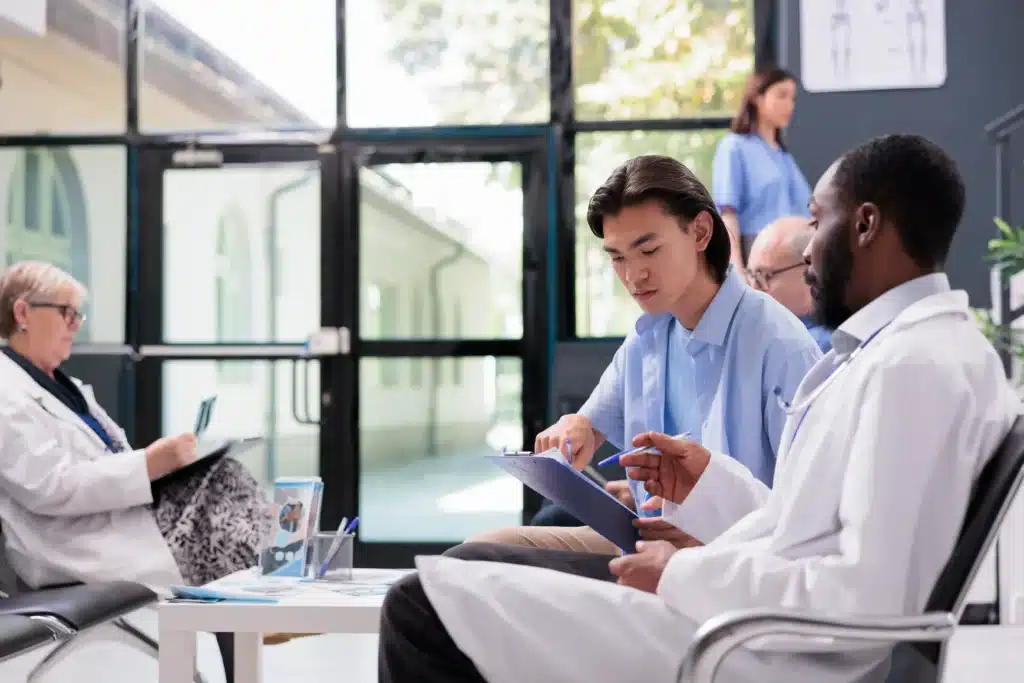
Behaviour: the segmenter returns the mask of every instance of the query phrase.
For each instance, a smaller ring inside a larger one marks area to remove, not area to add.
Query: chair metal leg
[[[123,618],[119,618],[110,623],[114,628],[122,632],[122,635],[127,637],[117,639],[121,642],[132,647],[138,651],[155,659],[159,659],[159,649],[158,642],[154,639]]]
[[[125,645],[153,659],[158,659],[159,654],[157,641],[123,618],[119,618],[107,624],[103,624],[77,634],[69,639],[62,642],[45,656],[29,673],[26,683],[42,683],[46,674],[82,647],[94,642],[112,641]],[[195,683],[207,683],[197,668],[195,675]]]
[[[221,654],[224,670],[226,683],[234,683],[234,633],[219,632],[214,634]]]

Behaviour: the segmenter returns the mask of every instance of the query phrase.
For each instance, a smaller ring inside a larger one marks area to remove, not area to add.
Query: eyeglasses
[[[84,323],[86,316],[74,306],[67,304],[59,304],[48,302],[29,302],[29,306],[36,308],[46,308],[53,309],[59,312],[63,318],[66,324],[70,326],[76,323]]]
[[[805,262],[801,261],[778,269],[768,271],[757,269],[746,271],[746,277],[749,284],[754,285],[762,289],[766,289],[772,280],[781,274],[805,266]]]

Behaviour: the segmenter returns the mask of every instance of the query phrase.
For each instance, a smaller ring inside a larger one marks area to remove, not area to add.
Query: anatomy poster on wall
[[[934,88],[944,84],[947,72],[946,53],[945,0],[800,0],[802,84],[808,92],[917,88]]]

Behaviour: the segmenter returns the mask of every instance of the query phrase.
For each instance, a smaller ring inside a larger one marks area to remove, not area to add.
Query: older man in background
[[[803,277],[805,267],[803,253],[813,236],[814,231],[806,217],[790,216],[779,219],[765,227],[758,235],[751,248],[747,268],[747,280],[751,286],[768,294],[801,319],[823,352],[827,353],[831,347],[831,330],[816,323],[811,317],[812,301],[809,287]]]

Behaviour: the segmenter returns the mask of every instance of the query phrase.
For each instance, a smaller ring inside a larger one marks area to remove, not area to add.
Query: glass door
[[[545,281],[548,232],[546,156],[543,135],[499,140],[362,140],[344,143],[340,159],[342,222],[345,244],[336,287],[346,293],[339,314],[352,331],[353,345],[345,383],[348,399],[337,404],[338,421],[354,425],[349,440],[338,448],[343,509],[336,514],[360,517],[358,561],[372,566],[411,566],[413,554],[439,551],[483,530],[519,524],[537,508],[517,481],[505,475],[484,456],[530,444],[545,420],[547,358]]]
[[[346,333],[324,316],[325,269],[321,255],[328,252],[336,260],[333,206],[338,183],[332,177],[334,148],[329,145],[297,144],[268,147],[227,146],[215,147],[175,146],[142,150],[140,160],[140,291],[145,293],[139,320],[138,429],[145,439],[192,429],[197,404],[206,396],[219,396],[208,432],[218,436],[266,436],[265,446],[241,456],[254,475],[266,485],[279,476],[320,474],[321,407],[331,401],[330,385],[321,378],[347,349]],[[327,481],[326,495],[338,490]]]

